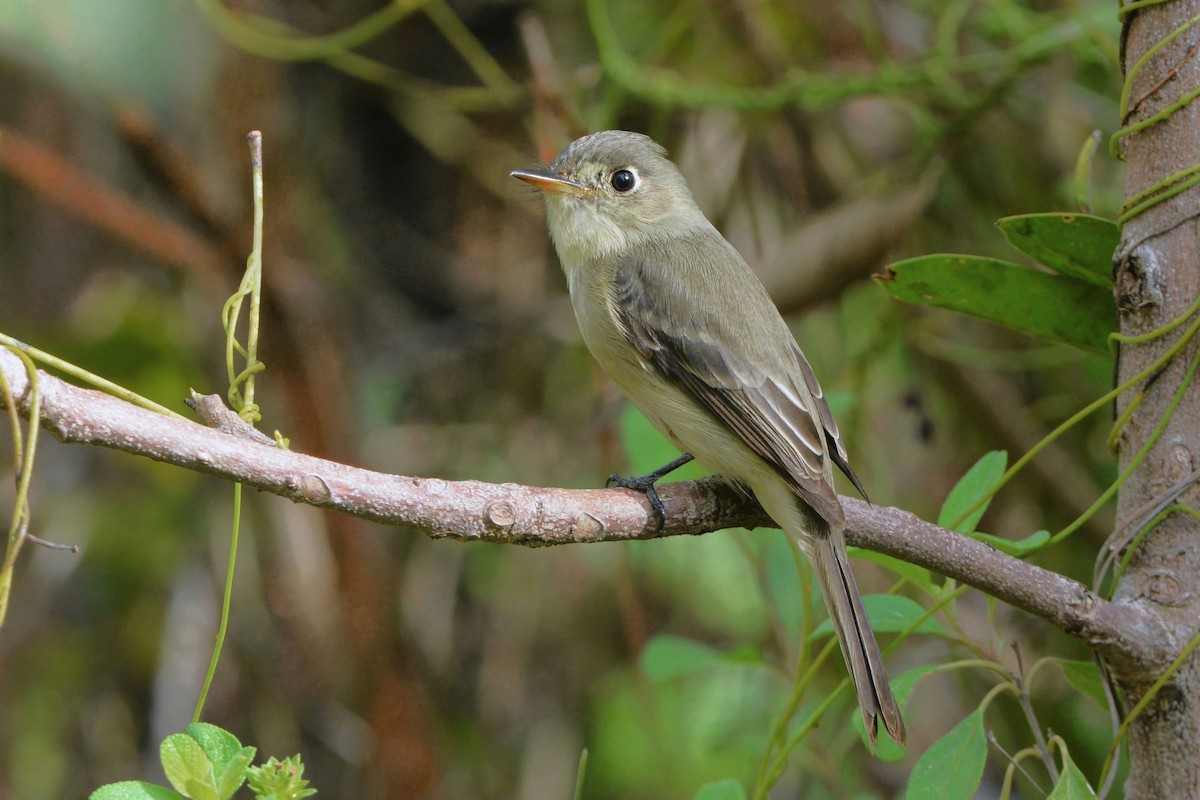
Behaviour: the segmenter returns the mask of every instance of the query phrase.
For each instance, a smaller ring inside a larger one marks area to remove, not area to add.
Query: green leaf
[[[863,596],[863,603],[872,627],[876,633],[893,633],[905,630],[927,612],[921,606],[910,598],[896,595],[875,594]],[[918,625],[914,632],[945,636],[950,636],[941,624],[932,618],[927,618]],[[812,631],[811,638],[816,639],[833,633],[832,622],[827,618]]]
[[[1120,238],[1120,228],[1111,220],[1085,214],[1057,213],[1045,213],[1006,217],[999,220],[997,225],[1011,244],[1044,265],[1063,275],[1085,281],[1107,289],[1111,289],[1112,259]]]
[[[89,795],[89,800],[183,800],[182,796],[176,792],[166,787],[142,781],[123,781],[118,783],[108,784],[100,787]]]
[[[1051,537],[1050,533],[1045,530],[1039,530],[1021,540],[1012,540],[1002,537],[976,531],[969,533],[970,537],[985,543],[1004,553],[1017,557],[1022,557],[1030,553],[1035,552],[1044,547]]]
[[[903,714],[915,688],[916,682],[925,675],[937,669],[939,665],[931,664],[912,668],[889,680],[895,698]],[[877,740],[874,756],[884,762],[897,762],[904,758],[907,748],[895,742],[889,737],[883,736]],[[861,714],[856,705],[851,712],[851,726],[858,734],[865,747],[870,747]]]
[[[1060,666],[1069,685],[1078,692],[1091,698],[1103,709],[1108,709],[1108,699],[1103,684],[1103,679],[1098,666],[1093,660],[1074,660],[1055,658],[1054,661]]]
[[[1063,769],[1059,779],[1048,796],[1046,800],[1083,800],[1097,796],[1080,769],[1070,757],[1068,753],[1063,751]]]
[[[835,418],[840,418],[845,415],[847,416],[853,411],[860,401],[859,393],[854,390],[837,388],[825,390],[824,395],[826,402]]]
[[[246,780],[248,768],[254,759],[256,748],[252,747],[243,747],[228,760],[223,768],[217,772],[216,789],[219,800],[228,800],[242,785]]]
[[[720,660],[720,653],[711,647],[694,640],[662,633],[652,638],[642,651],[641,660],[642,669],[651,680],[661,681],[673,679],[712,665]]]
[[[1011,262],[963,255],[939,254],[910,259],[891,265],[884,275],[876,278],[882,286],[901,300],[955,311],[997,323],[1029,335],[1110,356],[1107,336],[1116,329],[1116,312],[1111,290],[1075,279],[1038,272]]]
[[[632,474],[639,475],[650,473],[680,456],[681,452],[648,421],[634,405],[628,403],[620,415],[619,426],[622,443],[628,458]],[[708,474],[699,462],[693,461],[664,476],[664,481],[680,481],[698,478]]]
[[[933,587],[931,575],[928,569],[900,560],[888,555],[858,548],[850,548],[850,552],[853,557],[875,563],[908,580],[919,588],[932,593]]]
[[[1003,474],[1007,464],[1007,455],[1005,451],[992,451],[983,455],[958,481],[948,495],[938,515],[937,524],[942,527],[951,529],[964,533],[972,532],[990,504],[990,498],[960,521],[959,518],[992,488]]]
[[[184,732],[197,742],[207,756],[212,765],[215,775],[223,772],[226,766],[242,749],[242,745],[234,735],[218,726],[207,723],[198,722],[189,724]]]
[[[212,763],[198,742],[186,733],[176,733],[166,737],[160,746],[160,758],[166,775],[173,788],[186,796],[196,797],[189,791],[188,784],[191,780],[216,788]]]
[[[907,800],[969,800],[975,796],[981,784],[987,752],[982,709],[977,708],[925,751],[915,765],[910,776],[905,796]]]
[[[890,763],[894,763],[903,759],[907,752],[907,747],[897,743],[885,733],[881,733],[877,739],[873,755],[878,760]],[[870,743],[867,736],[861,713],[856,703],[851,711],[851,725],[861,740],[865,748],[870,749]]]
[[[726,779],[702,786],[693,796],[693,800],[745,800],[746,795],[741,783],[734,779]]]
[[[586,747],[582,749],[577,769],[575,789],[573,800],[583,800],[583,792],[585,781],[586,771],[589,753]]]
[[[910,700],[917,684],[925,675],[938,671],[942,666],[938,664],[926,664],[911,668],[890,679],[890,684],[898,704],[903,708]]]
[[[218,796],[215,784],[209,781],[197,778],[188,778],[185,782],[185,790],[184,794],[192,800],[222,800]]]

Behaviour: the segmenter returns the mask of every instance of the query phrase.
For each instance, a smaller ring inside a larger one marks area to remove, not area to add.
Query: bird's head
[[[666,239],[707,223],[678,168],[666,156],[665,149],[645,135],[623,131],[606,131],[579,138],[562,151],[548,168],[514,170],[511,175],[541,190],[546,202],[548,226],[565,269],[569,272],[578,264],[591,262],[654,240]]]

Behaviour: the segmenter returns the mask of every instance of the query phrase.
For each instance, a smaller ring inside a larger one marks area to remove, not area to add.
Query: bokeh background
[[[224,391],[222,303],[236,288],[250,244],[248,131],[264,132],[267,196],[261,428],[282,430],[297,450],[398,474],[594,488],[611,472],[647,468],[673,455],[630,411],[580,343],[538,198],[507,172],[549,158],[576,135],[608,127],[645,131],[669,147],[706,212],[760,272],[824,383],[871,499],[931,517],[965,468],[990,449],[1016,456],[1111,383],[1111,363],[947,315],[897,305],[869,278],[891,260],[939,250],[1014,258],[993,223],[1005,214],[1089,208],[1107,216],[1119,205],[1121,173],[1101,146],[1081,181],[1076,159],[1094,129],[1115,129],[1118,28],[1112,3],[754,0],[425,1],[3,0],[0,12],[0,330],[179,410],[187,390]],[[538,549],[439,542],[255,494],[247,497],[229,640],[205,715],[268,755],[302,754],[321,797],[562,799],[573,794],[581,750],[589,750],[584,798],[689,798],[705,782],[732,777],[750,786],[795,668],[807,584],[778,532],[731,531],[670,541]],[[232,487],[203,475],[45,438],[33,485],[34,533],[82,548],[78,555],[26,549],[0,641],[0,797],[79,798],[108,780],[161,779],[157,742],[186,725],[209,659],[230,534]],[[986,673],[957,671],[921,682],[909,708],[910,754],[897,764],[871,760],[847,725],[853,703],[844,696],[793,756],[772,797],[889,797],[901,791],[913,759],[973,707],[992,682]],[[995,503],[982,529],[1016,538],[1067,524],[1113,477],[1103,413],[1048,449]],[[1086,657],[1070,640],[973,592],[943,622],[963,637],[912,637],[889,656],[892,671],[982,653],[1025,666],[1046,653]],[[1105,715],[1049,671],[1035,686],[1035,706],[1091,775],[1107,741]],[[1085,581],[1111,518],[1102,514],[1040,563]],[[1029,738],[1018,707],[997,700],[988,712],[994,779]],[[679,671],[662,654],[684,639],[721,656]],[[803,701],[814,706],[845,674],[835,656]],[[859,560],[863,590],[886,592],[896,575]],[[12,512],[12,465],[4,458],[0,513]]]

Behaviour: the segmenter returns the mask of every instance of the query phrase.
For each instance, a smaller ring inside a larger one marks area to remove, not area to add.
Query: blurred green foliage
[[[266,430],[280,428],[297,449],[402,474],[598,488],[610,472],[642,473],[675,457],[602,376],[579,340],[537,202],[505,177],[591,129],[642,129],[670,147],[706,212],[764,275],[821,379],[872,501],[935,518],[959,478],[989,450],[1017,456],[1111,385],[1111,360],[951,314],[896,303],[868,277],[890,262],[938,251],[1011,259],[994,221],[1019,214],[1081,210],[1111,218],[1120,204],[1119,168],[1102,154],[1090,162],[1090,192],[1077,193],[1076,159],[1094,129],[1117,125],[1117,21],[1111,4],[945,3],[484,2],[241,4],[199,2],[19,0],[0,7],[0,315],[3,330],[176,409],[189,388],[219,392],[225,386],[220,305],[236,286],[249,250],[248,130],[264,131],[266,156],[265,302],[258,395]],[[839,657],[817,633],[825,612],[798,556],[777,531],[734,531],[633,544],[528,550],[438,542],[333,517],[270,496],[248,496],[229,641],[204,717],[269,753],[301,752],[319,796],[528,799],[570,796],[585,746],[584,798],[788,797],[896,797],[921,791],[913,767],[961,758],[994,794],[1008,762],[981,737],[985,729],[1010,753],[1030,743],[1026,714],[1006,690],[978,711],[993,687],[1023,684],[1039,721],[1070,744],[1070,763],[1094,780],[1108,743],[1105,712],[1084,702],[1078,669],[1021,684],[1029,665],[1083,659],[1082,648],[1041,624],[921,570],[872,555],[854,562],[869,603],[904,606],[895,626],[915,629],[887,655],[910,732],[909,746],[868,755]],[[28,547],[18,567],[9,621],[0,633],[0,797],[81,797],[102,783],[139,778],[162,783],[154,748],[187,723],[211,645],[229,535],[230,487],[179,469],[46,439],[40,446],[31,499],[35,534],[84,548],[77,557]],[[1018,541],[1073,521],[1114,477],[1102,414],[1076,425],[1004,488],[978,523],[991,534]],[[1038,563],[1084,579],[1112,516],[1106,511]],[[911,205],[855,203],[925,182],[933,188]],[[146,213],[128,228],[116,224],[117,197]],[[50,153],[50,162],[8,157],[24,142]]]

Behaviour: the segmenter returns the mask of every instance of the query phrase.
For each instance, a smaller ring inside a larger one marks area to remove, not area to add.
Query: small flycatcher
[[[586,345],[605,371],[664,436],[718,474],[751,491],[768,514],[795,540],[814,566],[856,691],[865,726],[873,748],[880,718],[888,735],[902,744],[906,734],[900,711],[888,684],[882,658],[853,577],[844,545],[845,514],[833,485],[834,464],[862,491],[847,461],[846,449],[813,371],[767,293],[747,263],[702,214],[680,172],[659,145],[642,134],[608,130],[575,140],[545,169],[515,170],[511,175],[542,190],[551,235],[568,282],[573,307]],[[658,514],[663,513],[651,483],[644,485]]]

